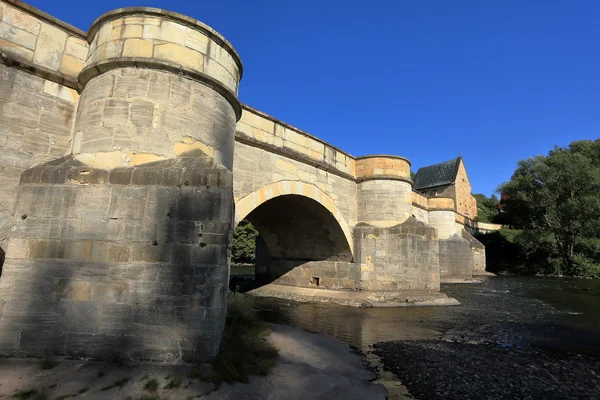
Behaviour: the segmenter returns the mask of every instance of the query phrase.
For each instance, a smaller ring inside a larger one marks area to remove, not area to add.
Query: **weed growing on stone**
[[[53,399],[56,400],[63,400],[65,399],[77,397],[77,395],[75,394],[65,394],[67,395],[62,395],[55,398]]]
[[[162,399],[158,396],[154,395],[151,396],[145,395],[142,396],[137,398],[136,400],[160,400]]]
[[[114,383],[101,389],[101,391],[106,391],[117,387],[120,389],[126,385],[130,380],[132,378],[128,377],[125,377],[118,380]]]
[[[39,363],[41,369],[46,370],[51,369],[56,366],[56,363],[52,361],[49,357],[45,356],[47,357],[42,358]]]
[[[145,378],[147,379],[145,384],[144,385],[143,389],[149,392],[154,393],[158,390],[159,386],[159,384],[157,380],[153,378]]]
[[[47,395],[43,392],[37,392],[39,391],[32,389],[28,389],[30,390],[22,390],[15,393],[12,396],[13,399],[26,400],[26,399],[31,400],[47,400]]]
[[[219,352],[213,364],[214,369],[210,379],[215,383],[226,382],[230,383],[237,381],[247,383],[250,375],[258,375],[263,376],[268,375],[276,364],[278,356],[278,351],[265,340],[269,332],[267,325],[258,319],[255,312],[253,312],[254,302],[252,297],[241,293],[229,292],[228,297],[228,304],[225,327]]]
[[[181,384],[182,380],[183,379],[179,376],[169,376],[165,379],[169,379],[169,381],[164,387],[164,389],[168,389],[179,388]]]

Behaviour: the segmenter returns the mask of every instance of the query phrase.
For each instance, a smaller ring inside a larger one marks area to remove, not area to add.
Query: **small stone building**
[[[463,158],[460,155],[458,158],[428,166],[420,168],[417,172],[414,178],[414,190],[428,197],[446,197],[454,199],[455,205],[455,211],[467,218],[474,220],[477,216],[477,207],[476,200],[471,193],[471,185],[466,170]]]

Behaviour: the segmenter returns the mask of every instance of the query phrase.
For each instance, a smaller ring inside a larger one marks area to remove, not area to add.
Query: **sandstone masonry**
[[[145,7],[118,9],[100,16],[85,33],[18,0],[0,0],[0,185],[0,248],[6,259],[0,271],[0,356],[64,355],[82,357],[167,361],[208,361],[218,352],[224,322],[232,230],[242,219],[248,219],[261,231],[257,275],[265,282],[319,289],[379,293],[387,300],[404,291],[438,292],[441,277],[469,278],[473,270],[485,269],[485,249],[468,233],[475,224],[476,205],[448,196],[433,197],[413,190],[409,160],[391,154],[354,157],[320,139],[239,102],[237,95],[243,68],[239,55],[225,38],[201,22],[181,14]],[[461,199],[471,194],[467,183],[457,186]]]

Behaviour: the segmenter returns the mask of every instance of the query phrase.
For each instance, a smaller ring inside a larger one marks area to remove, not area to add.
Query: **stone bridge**
[[[63,355],[83,357],[205,361],[217,354],[224,322],[232,230],[241,219],[249,219],[260,232],[258,276],[268,283],[309,288],[378,293],[387,298],[407,291],[438,293],[442,277],[468,279],[473,270],[484,268],[483,247],[469,234],[475,215],[462,214],[460,198],[427,196],[414,190],[407,158],[389,155],[354,157],[313,136],[239,102],[237,94],[243,64],[231,44],[213,29],[188,16],[151,8],[122,8],[100,16],[86,33],[18,0],[0,0],[0,213],[0,246],[6,257],[0,272],[0,355],[17,356]]]

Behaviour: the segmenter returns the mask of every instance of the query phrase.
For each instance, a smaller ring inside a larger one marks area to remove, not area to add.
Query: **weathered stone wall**
[[[356,199],[357,205],[357,221],[367,223],[374,226],[392,226],[403,222],[412,215],[412,183],[410,179],[410,162],[402,157],[373,155],[358,158],[356,163],[357,195]]]
[[[413,191],[411,195],[412,197],[412,216],[421,222],[428,224],[428,219],[429,215],[428,208],[427,197],[417,192]]]
[[[486,270],[486,265],[485,246],[474,237],[464,228],[461,232],[463,238],[469,241],[471,252],[472,270],[480,272]]]
[[[69,157],[25,171],[22,178],[16,215],[0,286],[0,297],[6,301],[0,327],[0,355],[32,356],[50,354],[104,358],[147,359],[164,361],[204,359],[215,354],[221,332],[228,275],[228,247],[231,231],[231,173],[199,152],[184,158],[159,162],[141,167],[106,170],[92,168]]]
[[[0,61],[0,185],[2,189],[0,193],[0,248],[6,251],[6,242],[8,237],[10,220],[12,216],[20,174],[26,169],[68,154],[70,150],[73,124],[78,93],[74,90],[21,70],[16,66],[8,66]]]
[[[317,288],[337,290],[356,290],[361,288],[361,274],[360,265],[352,262],[334,261],[309,261],[279,260],[271,260],[267,270],[263,274],[259,274],[258,279],[276,284],[303,287]]]
[[[472,277],[473,265],[473,260],[471,252],[471,247],[469,241],[456,234],[447,239],[439,239],[439,255],[440,275],[441,279],[468,279]]]
[[[20,1],[12,0],[0,0],[0,52],[26,61],[36,66],[40,71],[49,72],[62,79],[75,83],[76,77],[83,67],[88,54],[88,44],[85,38],[85,33],[74,27],[36,9]]]
[[[477,210],[476,201],[471,192],[471,185],[465,167],[464,162],[461,158],[456,178],[455,187],[455,194],[454,198],[456,203],[456,211],[460,214],[468,218],[473,219],[477,218]]]
[[[435,229],[411,217],[402,224],[391,227],[375,227],[361,222],[354,228],[355,240],[355,261],[361,265],[361,289],[378,291],[413,290],[428,290],[439,291],[440,283],[439,253],[438,242]]]
[[[402,222],[412,215],[411,192],[411,186],[408,182],[393,180],[378,180],[366,181],[359,183],[357,193],[357,215],[358,221],[368,223],[375,226],[391,226]]]
[[[82,94],[75,129],[75,137],[73,149],[77,159],[88,164],[109,167],[135,166],[178,156],[187,151],[198,149],[227,167],[232,169],[233,157],[233,136],[220,134],[225,130],[232,132],[235,128],[235,120],[227,100],[209,87],[188,77],[175,75],[164,71],[125,67],[109,71],[91,80]]]
[[[84,87],[75,125],[74,154],[25,171],[21,178],[13,226],[0,285],[0,296],[4,303],[0,325],[0,354],[26,356],[53,354],[106,358],[117,356],[134,359],[204,361],[217,354],[224,321],[233,215],[233,187],[232,168],[235,124],[242,110],[234,91],[220,75],[200,64],[189,70],[187,53],[173,50],[168,57],[129,57],[108,52],[112,45],[97,38],[109,31],[114,44],[121,43],[125,52],[131,31],[147,28],[160,39],[143,41],[159,46],[158,40],[176,44],[182,31],[187,39],[190,29],[208,38],[207,53],[213,46],[222,46],[233,58],[238,56],[217,33],[192,19],[154,9],[121,9],[100,17],[90,30],[93,55],[77,78]],[[118,30],[112,27],[117,20],[123,21]],[[209,56],[205,61],[212,64],[215,59]]]
[[[441,239],[446,239],[457,233],[455,220],[456,216],[454,209],[454,200],[451,198],[446,198],[437,197],[433,198],[428,198],[428,223],[437,230],[438,237]]]

